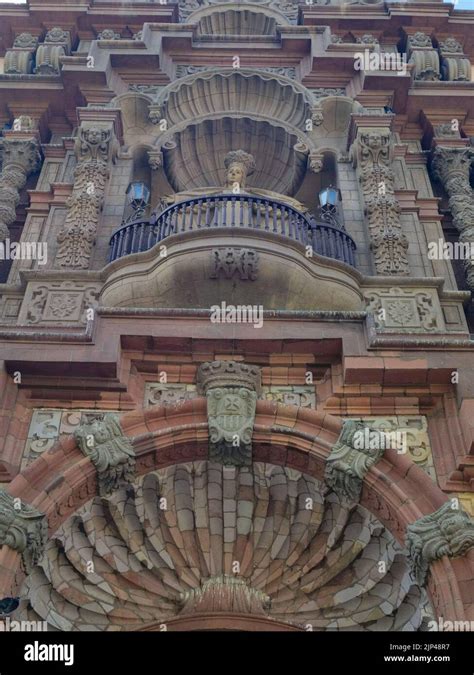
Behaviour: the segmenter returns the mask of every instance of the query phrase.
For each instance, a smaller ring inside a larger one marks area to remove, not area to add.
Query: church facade
[[[0,621],[35,622],[51,631],[273,630],[278,631],[426,631],[457,622],[474,626],[474,198],[474,13],[440,1],[292,0],[142,2],[29,0],[28,5],[0,5]]]

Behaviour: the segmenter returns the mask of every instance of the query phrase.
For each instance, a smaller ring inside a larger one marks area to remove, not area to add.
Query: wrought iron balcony
[[[171,235],[215,228],[238,228],[256,230],[278,234],[307,246],[312,246],[313,251],[323,256],[342,261],[354,267],[355,263],[354,253],[356,246],[351,237],[342,229],[326,222],[317,221],[311,218],[282,202],[248,195],[224,194],[192,199],[173,204],[149,221],[137,220],[121,226],[111,237],[109,263],[124,256],[148,250]]]

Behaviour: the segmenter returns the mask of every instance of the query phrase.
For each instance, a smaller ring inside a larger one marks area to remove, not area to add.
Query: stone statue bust
[[[255,157],[241,149],[229,151],[224,158],[224,165],[226,170],[225,185],[221,187],[211,187],[197,188],[190,191],[180,192],[162,197],[154,210],[158,214],[172,204],[187,200],[220,194],[241,194],[279,201],[289,205],[301,212],[305,213],[309,210],[300,202],[288,196],[268,190],[245,186],[247,178],[255,171],[256,166]]]

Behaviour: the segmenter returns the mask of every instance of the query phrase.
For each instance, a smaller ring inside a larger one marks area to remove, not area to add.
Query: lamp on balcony
[[[321,219],[336,227],[339,227],[339,223],[337,219],[337,205],[339,198],[339,189],[330,186],[320,191],[319,196]]]
[[[125,222],[127,223],[142,218],[148,205],[150,197],[150,191],[147,185],[142,181],[132,181],[129,185],[126,192],[128,203],[130,207],[130,213]]]

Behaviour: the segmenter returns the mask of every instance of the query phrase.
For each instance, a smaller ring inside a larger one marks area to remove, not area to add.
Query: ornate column
[[[380,275],[409,275],[409,268],[407,256],[408,242],[401,225],[399,205],[395,196],[395,176],[392,166],[394,155],[392,135],[388,127],[363,126],[359,125],[351,151],[353,164],[357,170],[368,223],[371,249],[373,253],[376,273]]]
[[[83,123],[79,129],[75,145],[77,164],[74,174],[74,182],[73,191],[66,204],[68,210],[64,224],[59,233],[57,239],[59,246],[55,261],[61,267],[85,269],[89,267],[92,248],[95,242],[100,212],[103,204],[105,189],[110,173],[110,164],[116,153],[116,143],[113,129],[104,127],[94,123]]]
[[[470,169],[474,156],[474,150],[469,147],[443,146],[439,145],[434,149],[432,168],[434,176],[442,182],[449,197],[449,207],[452,214],[453,222],[459,233],[459,241],[474,247],[474,192],[471,187],[469,179]],[[473,260],[469,257],[463,261],[467,283],[470,290],[474,292],[474,271]]]
[[[261,385],[261,373],[258,367],[232,361],[216,361],[202,364],[199,369],[197,379],[198,388],[207,398],[209,434],[209,459],[226,465],[241,466],[248,466],[252,464],[252,447],[251,443],[255,416],[257,396]]]
[[[36,133],[30,130],[21,130],[5,131],[3,139],[0,139],[3,162],[0,177],[0,241],[4,241],[9,235],[9,226],[16,220],[16,208],[19,202],[21,189],[25,186],[27,177],[39,169],[41,163],[40,146]],[[25,125],[19,123],[20,129]]]

